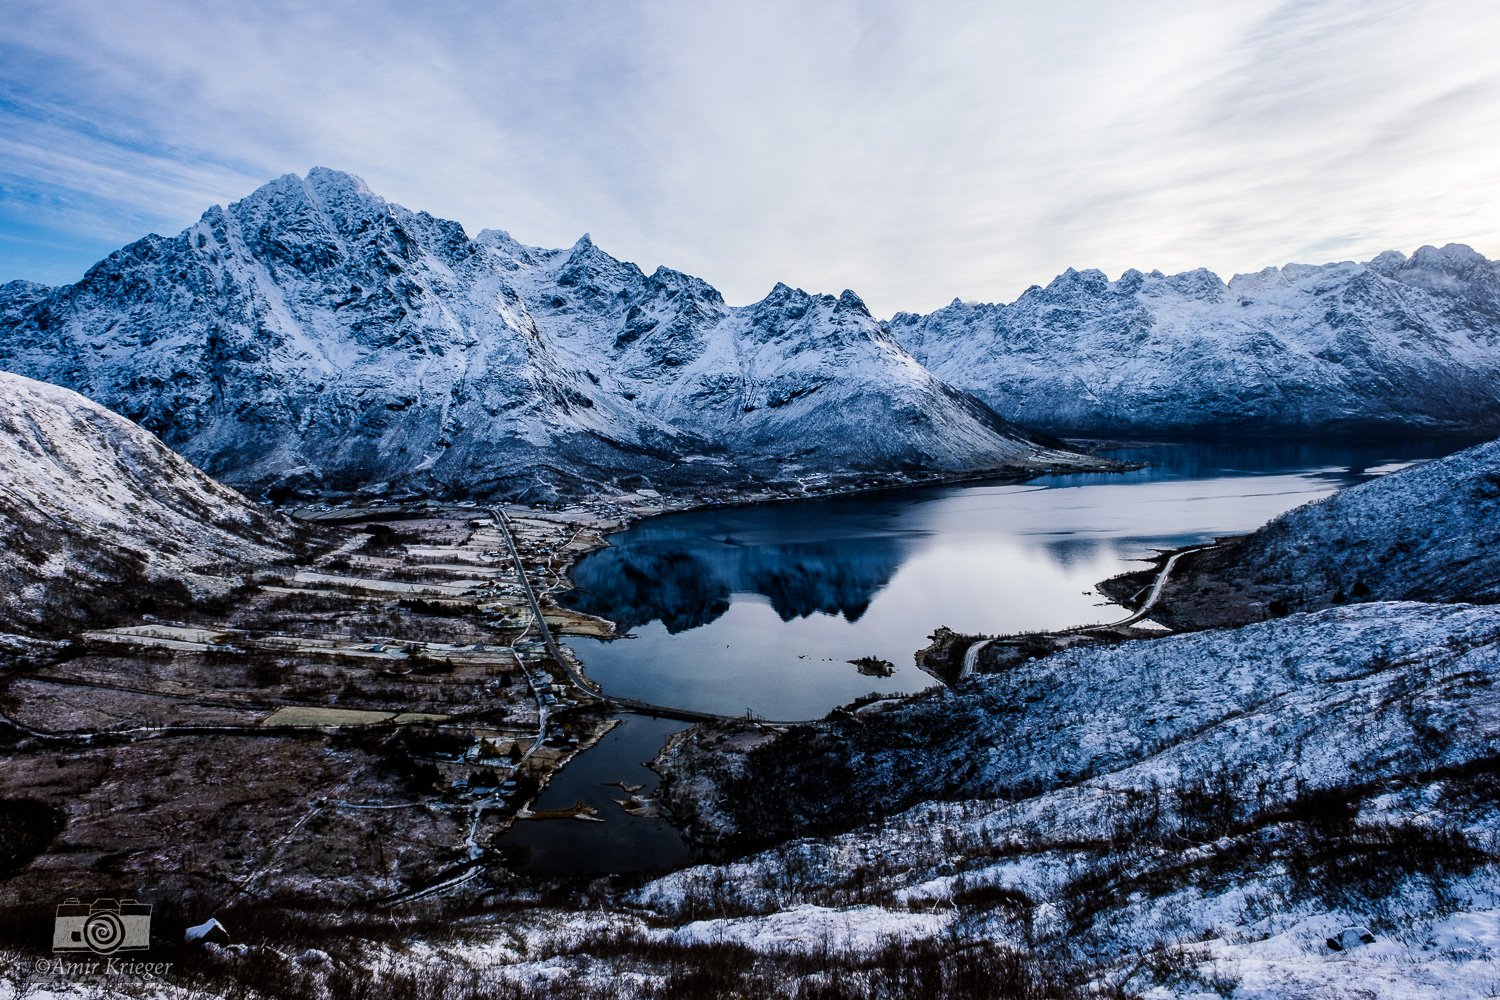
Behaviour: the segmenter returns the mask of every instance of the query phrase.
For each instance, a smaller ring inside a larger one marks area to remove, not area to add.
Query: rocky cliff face
[[[0,366],[75,389],[147,427],[215,477],[270,494],[356,491],[547,496],[594,481],[643,480],[661,486],[770,480],[819,473],[974,470],[1069,460],[1004,423],[983,405],[939,381],[901,349],[855,295],[815,296],[782,286],[754,306],[732,308],[704,281],[663,268],[650,275],[601,251],[586,236],[566,251],[526,247],[498,230],[470,239],[458,224],[385,202],[348,174],[315,168],[307,177],[284,176],[171,238],[151,236],[114,253],[74,285],[56,289],[16,282],[0,288]]]
[[[90,616],[137,605],[160,594],[179,599],[226,592],[246,571],[287,556],[296,531],[289,523],[208,478],[141,428],[71,391],[0,372],[0,658],[9,646],[6,634],[32,636],[64,631]]]
[[[1500,266],[1465,246],[1425,247],[1409,257],[1390,251],[1368,262],[1274,268],[1225,282],[1204,269],[1171,276],[1130,270],[1114,282],[1097,270],[1067,271],[1044,288],[1032,287],[1011,305],[954,304],[928,315],[899,314],[890,323],[896,338],[937,375],[977,395],[1007,419],[1055,431],[1110,434],[1160,432],[1389,429],[1406,432],[1500,427]]]

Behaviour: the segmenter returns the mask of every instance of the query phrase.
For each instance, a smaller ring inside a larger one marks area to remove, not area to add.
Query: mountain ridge
[[[1113,282],[1099,269],[1066,270],[1046,286],[1033,286],[1009,304],[955,302],[930,314],[897,313],[890,330],[909,351],[938,375],[979,397],[1007,419],[1063,434],[1358,431],[1465,432],[1500,429],[1500,266],[1463,244],[1424,246],[1410,256],[1390,250],[1365,263],[1291,264],[1224,280],[1202,268],[1173,275],[1129,269]]]
[[[459,224],[386,202],[353,176],[317,167],[306,176],[284,175],[227,207],[214,206],[178,237],[148,236],[108,256],[75,284],[52,290],[15,282],[0,289],[0,366],[79,390],[156,432],[211,474],[269,496],[349,492],[509,495],[536,500],[612,485],[698,488],[857,475],[951,474],[1088,462],[1012,426],[916,364],[853,294],[815,297],[780,284],[761,302],[734,308],[701,279],[660,267],[651,275],[600,250],[587,235],[565,250],[528,247],[498,229],[470,239]]]

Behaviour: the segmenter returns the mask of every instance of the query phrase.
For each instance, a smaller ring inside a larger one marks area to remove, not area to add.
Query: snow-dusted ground
[[[824,729],[850,764],[816,787],[768,759],[809,755],[797,741],[773,740],[743,778],[724,780],[698,819],[726,828],[758,807],[833,825],[734,861],[693,866],[632,887],[601,883],[547,903],[523,891],[499,909],[442,920],[400,942],[339,941],[336,921],[315,955],[302,944],[285,958],[316,982],[328,967],[348,967],[376,983],[451,977],[539,996],[699,995],[706,982],[789,996],[801,985],[853,996],[977,995],[952,963],[964,955],[1019,956],[969,969],[989,978],[1018,967],[1039,982],[1114,996],[1189,997],[1479,998],[1493,996],[1500,979],[1500,608],[1377,602],[1246,627],[1061,654]],[[1348,928],[1368,928],[1375,940],[1336,951],[1326,943]],[[687,743],[674,766],[705,769],[714,751]],[[446,996],[483,996],[455,985]]]
[[[1500,610],[1460,605],[1373,604],[1245,628],[1062,654],[831,730],[828,757],[809,761],[806,749],[772,741],[714,801],[700,801],[698,822],[723,829],[781,801],[790,813],[860,829],[828,839],[808,839],[732,865],[689,869],[647,885],[636,898],[652,908],[741,911],[724,931],[749,941],[806,905],[889,908],[891,932],[923,937],[903,908],[945,914],[967,932],[1100,962],[1100,976],[1146,989],[1153,977],[1132,969],[1140,957],[1166,944],[1183,945],[1201,981],[1237,982],[1236,996],[1489,996],[1500,978],[1499,806],[1492,796],[1500,749]],[[1378,943],[1336,954],[1325,940],[1350,924],[1374,927]],[[860,820],[912,799],[918,803],[864,828]],[[841,745],[850,766],[809,779],[807,773],[832,768]],[[1189,995],[1205,986],[1184,980],[1161,995]],[[1354,810],[1341,826],[1338,802]]]

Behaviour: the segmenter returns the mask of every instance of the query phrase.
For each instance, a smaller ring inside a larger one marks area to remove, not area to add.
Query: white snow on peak
[[[898,314],[890,323],[897,340],[940,377],[977,395],[1008,420],[1052,430],[1085,433],[1227,430],[1322,431],[1332,429],[1459,430],[1500,427],[1500,267],[1464,245],[1419,248],[1409,259],[1393,250],[1367,263],[1292,264],[1236,276],[1227,284],[1205,269],[1170,275],[1129,270],[1113,283],[1097,270],[1066,271],[1044,288],[1033,287],[1008,306],[956,303],[925,316]]]
[[[390,482],[399,490],[550,496],[583,483],[641,476],[670,485],[683,454],[712,455],[689,472],[731,484],[800,473],[987,470],[1078,459],[1038,445],[924,370],[891,339],[855,294],[815,296],[780,284],[760,303],[731,309],[708,283],[664,267],[649,275],[601,250],[587,234],[565,251],[527,247],[498,229],[469,238],[459,225],[386,202],[351,175],[321,169],[277,179],[173,238],[142,241],[109,256],[76,285],[54,290],[18,288],[0,296],[0,367],[74,388],[152,429],[211,474],[276,496],[284,492],[351,492]]]

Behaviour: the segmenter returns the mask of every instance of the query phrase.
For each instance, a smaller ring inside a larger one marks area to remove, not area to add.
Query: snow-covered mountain
[[[69,390],[0,371],[0,634],[43,635],[64,631],[86,617],[136,605],[159,595],[173,600],[227,591],[247,570],[286,557],[296,531],[287,521],[211,480],[140,427]]]
[[[272,493],[375,489],[547,496],[561,485],[602,478],[659,486],[792,479],[804,474],[920,470],[961,472],[1078,459],[1035,443],[974,400],[942,383],[902,350],[853,293],[820,297],[779,285],[760,303],[733,309],[704,281],[662,267],[650,275],[599,250],[587,236],[565,250],[534,249],[492,229],[470,239],[458,224],[385,202],[349,174],[316,168],[305,177],[283,176],[227,208],[215,207],[176,237],[149,236],[107,257],[76,284],[52,290],[20,281],[0,287],[0,367],[73,388],[151,429],[206,471],[236,485]]]
[[[1421,248],[1409,258],[1393,250],[1368,262],[1270,268],[1226,282],[1204,269],[1169,276],[1132,270],[1112,282],[1099,270],[1066,271],[1044,288],[1033,286],[1011,304],[953,304],[928,315],[898,314],[889,325],[898,340],[937,375],[979,396],[1005,418],[1056,432],[1093,433],[1370,429],[1410,431],[1500,427],[1500,266],[1464,245]]]

